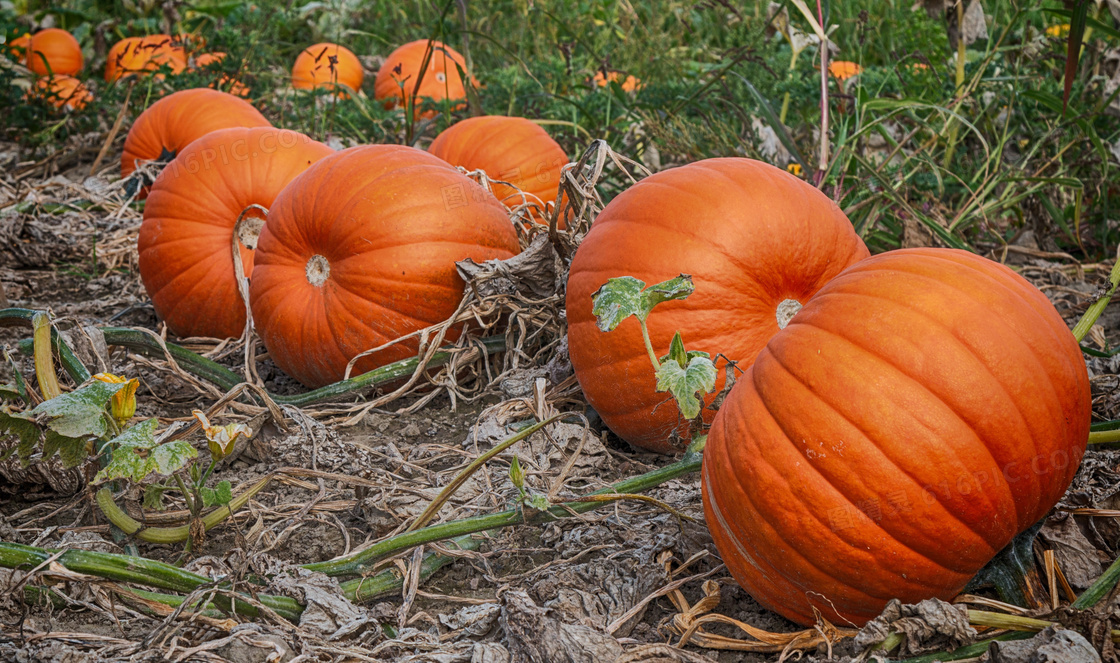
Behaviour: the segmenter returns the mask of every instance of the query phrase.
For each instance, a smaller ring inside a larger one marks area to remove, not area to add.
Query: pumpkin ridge
[[[878,593],[871,591],[866,583],[860,585],[860,576],[866,575],[866,567],[845,569],[838,567],[825,567],[803,552],[803,546],[811,543],[788,538],[783,523],[772,520],[767,509],[760,508],[737,474],[722,477],[732,483],[738,496],[747,501],[754,516],[773,533],[769,538],[779,538],[787,550],[785,554],[792,554],[801,559],[804,565],[848,588],[857,588],[860,593],[885,601],[895,597],[889,587]],[[895,572],[882,565],[882,561],[852,541],[841,536],[823,520],[818,512],[802,499],[791,488],[789,477],[770,461],[763,458],[758,460],[769,467],[782,482],[784,493],[801,507],[801,511],[818,526],[816,531],[827,532],[835,542],[851,550],[854,556],[867,559],[866,564],[875,566],[887,575],[896,576]],[[875,524],[876,529],[884,533],[901,548],[911,552],[915,557],[925,560],[933,566],[957,576],[968,577],[967,573],[951,568],[897,540],[892,533]],[[768,408],[752,382],[751,386],[767,417],[775,424],[776,428],[799,456],[800,452],[779,421]],[[842,500],[851,504],[851,500],[814,466],[815,471]],[[908,577],[905,581],[910,585],[928,588],[937,592],[943,588]],[[797,585],[796,580],[767,561],[781,577],[792,584]],[[724,532],[732,532],[739,528],[731,526]],[[862,510],[856,507],[860,514],[872,521]],[[731,537],[736,539],[749,537]]]
[[[935,323],[961,344],[980,365],[985,365],[984,361],[976,354],[974,348],[958,336],[956,332],[935,319],[909,306],[909,302],[896,300],[875,294],[857,292],[841,291],[837,293],[826,293],[830,295],[838,294],[863,296],[889,302],[894,305],[902,306]],[[938,287],[942,287],[965,296],[976,305],[983,307],[984,303],[973,298],[966,292],[950,284],[930,277],[923,272],[903,270],[894,268],[882,268],[875,271],[885,274],[894,273],[911,278],[935,283]],[[1059,402],[1059,395],[1049,371],[1044,370],[1045,364],[1039,357],[1031,345],[1022,343],[1018,353],[1027,356],[1034,362],[1035,370],[1031,373],[1044,376],[1053,398],[1043,402]],[[1002,297],[1014,296],[1019,304],[1028,304],[1029,308],[1035,309],[1026,298],[1019,295],[1013,287],[1004,281],[993,278],[991,272],[973,267],[972,271],[979,277],[985,278],[1000,288]],[[1013,405],[1029,434],[1033,455],[1039,455],[1039,446],[1017,400],[1011,397],[1006,385],[996,379],[993,379]],[[1043,515],[1039,513],[1037,518],[1027,518],[1033,522],[1022,523],[1024,513],[1035,513],[1042,498],[1042,490],[1029,492],[1039,497],[1029,509],[1021,509],[1021,500],[1016,499],[1017,524],[1024,529]],[[1000,316],[995,316],[1002,328],[1007,332],[1004,336],[1021,342],[1020,334]],[[949,260],[941,256],[935,256],[938,260],[957,265],[967,264]]]
[[[777,366],[811,394],[823,405],[842,419],[862,436],[869,451],[878,457],[890,463],[894,471],[918,488],[922,488],[923,483],[897,464],[896,460],[883,452],[864,428],[851,420],[848,414],[838,409],[804,384],[800,377],[788,369],[775,355],[766,349],[767,357],[773,360]],[[955,520],[989,549],[986,554],[993,555],[1003,546],[996,546],[983,535],[962,519],[939,498],[935,492],[931,491],[943,513]],[[935,560],[927,554],[914,549],[911,544],[898,538],[901,534],[886,529],[881,522],[876,522],[874,527],[883,532],[899,545],[912,551],[918,556],[928,560],[939,567],[954,573],[963,573],[960,569],[949,566],[946,562]],[[752,386],[761,404],[799,456],[808,460],[802,449],[795,444],[784,422],[774,415],[771,409],[769,400],[752,380]],[[850,502],[848,492],[835,485],[833,479],[814,463],[805,463],[839,495]],[[866,493],[882,500],[884,494],[873,488],[865,488]],[[866,482],[860,480],[860,486],[867,486]],[[822,527],[828,526],[818,518]],[[875,520],[868,515],[868,520]]]
[[[985,362],[976,353],[975,348],[959,337],[955,330],[924,312],[909,306],[908,302],[896,300],[873,293],[840,291],[828,293],[824,296],[834,296],[863,297],[887,302],[904,308],[935,325],[945,332],[948,337],[954,339],[965,352],[974,359],[979,366],[985,366]],[[1004,383],[992,375],[992,381],[1002,392],[1017,414],[1020,422],[1032,446],[1032,457],[1039,455],[1040,451],[1033,428],[1024,414],[1018,401],[1013,397]],[[1057,391],[1047,370],[1043,370],[1044,364],[1029,345],[1023,344],[1019,351],[1021,355],[1030,357],[1035,363],[1034,375],[1044,375],[1052,396],[1057,397]],[[924,389],[957,415],[960,420],[970,428],[974,428],[971,422],[964,419],[937,393],[892,362],[887,363]],[[1016,527],[1020,530],[1033,524],[1038,518],[1033,518],[1031,523],[1022,523],[1024,513],[1032,513],[1037,510],[1038,500],[1028,509],[1021,509],[1021,499],[1012,493],[1011,498],[1016,508]],[[843,339],[862,349],[867,350],[847,337],[810,323],[801,322],[795,324],[804,324]],[[1010,338],[1019,340],[1019,335],[1000,319],[1000,324],[1004,324]],[[920,274],[902,271],[906,275],[934,281]],[[1041,490],[1032,490],[1029,494],[1041,496]],[[991,449],[978,437],[982,445],[991,454]],[[999,470],[999,462],[993,457],[994,466]],[[887,360],[873,352],[867,352],[882,359]],[[958,294],[964,292],[953,287]],[[979,305],[982,303],[970,300]]]
[[[208,284],[210,276],[216,271],[222,271],[232,263],[232,251],[229,255],[229,265],[225,264],[217,254],[213,254],[208,268],[199,276],[192,275],[194,280],[186,292],[171,299],[171,307],[167,315],[162,316],[165,320],[174,317],[174,313],[184,304],[193,301],[193,294],[198,288]],[[166,288],[171,286],[190,273],[190,270],[185,270],[169,281],[151,295],[153,299]]]
[[[791,582],[786,574],[768,560],[764,555],[756,554],[759,550],[752,543],[749,551],[746,547],[748,541],[742,537],[725,534],[734,530],[719,506],[719,501],[714,496],[712,483],[706,475],[701,482],[701,490],[707,493],[708,497],[705,503],[718,523],[721,537],[736,548],[737,552],[761,573],[765,574],[767,569],[787,582]],[[768,603],[759,602],[777,612],[779,607],[798,615],[807,623],[815,622],[814,617],[778,597],[773,596],[766,588],[757,586],[747,590],[753,596],[763,595]],[[857,596],[873,600],[888,600],[895,597],[886,598],[867,593],[862,586],[852,587],[811,563],[779,536],[794,555],[811,568],[837,583],[842,584],[854,591]],[[752,501],[752,509],[757,513]],[[774,529],[772,524],[767,523],[770,528]],[[807,595],[804,602],[809,603]],[[858,625],[848,621],[854,627]]]
[[[923,483],[899,465],[897,460],[884,452],[881,448],[862,426],[852,420],[848,414],[837,407],[804,382],[801,377],[789,369],[775,353],[766,348],[763,352],[780,368],[818,401],[860,433],[864,440],[868,450],[889,463],[897,473],[908,480],[916,487],[922,489]],[[990,555],[994,555],[1003,545],[996,546],[984,535],[979,532],[969,523],[964,521],[951,509],[943,503],[935,491],[930,491],[945,514],[951,517],[974,535],[990,549]],[[930,558],[926,554],[915,550],[908,544],[896,538],[896,534],[885,529],[880,523],[876,523],[877,528],[886,533],[901,545],[930,560],[939,566],[953,572],[960,573],[958,570]],[[754,385],[759,398],[767,412],[774,419],[786,438],[793,445],[792,439],[783,422],[774,417],[767,398],[759,388]],[[847,498],[847,492],[835,486],[831,478],[813,463],[807,463],[819,475],[839,494]],[[888,366],[897,370],[893,365],[845,338],[829,331],[821,330],[826,333],[849,343],[869,355],[878,359]],[[939,396],[933,394],[944,406],[946,410],[956,415],[955,411],[941,400]],[[872,489],[866,489],[866,493],[875,495],[881,499],[880,491]],[[924,385],[919,384],[907,375],[901,374],[907,379],[925,389]],[[957,417],[963,427],[970,428],[958,415]],[[921,421],[915,419],[917,425],[929,430]],[[807,458],[795,444],[800,456]],[[1014,495],[1009,495],[1009,500],[1014,504]],[[953,452],[954,457],[961,458],[960,453]],[[993,506],[989,509],[992,513],[998,511]],[[990,503],[990,499],[985,493],[985,499]],[[762,359],[762,352],[755,363]],[[998,467],[993,458],[992,466]],[[861,481],[860,484],[866,486],[865,482]],[[977,434],[977,440],[982,442]],[[962,466],[968,466],[962,462]]]

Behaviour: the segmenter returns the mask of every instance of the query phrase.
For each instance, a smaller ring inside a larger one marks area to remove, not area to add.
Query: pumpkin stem
[[[784,329],[795,315],[801,310],[803,305],[798,301],[794,299],[785,299],[777,305],[776,314],[776,318],[779,329]]]
[[[234,227],[234,232],[238,241],[249,250],[255,250],[262,230],[265,224],[265,218],[261,216],[246,216],[252,211],[258,211],[267,216],[268,209],[258,204],[252,204],[245,208],[238,217]]]
[[[322,285],[329,278],[330,272],[330,265],[327,259],[323,255],[315,254],[308,261],[306,267],[306,275],[308,282],[312,285],[317,287]]]

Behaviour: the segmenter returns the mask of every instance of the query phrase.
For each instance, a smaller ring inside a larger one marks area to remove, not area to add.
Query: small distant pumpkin
[[[330,43],[319,43],[304,49],[297,57],[292,70],[292,86],[297,89],[307,89],[324,88],[332,91],[336,86],[343,86],[354,91],[360,91],[364,78],[364,72],[360,62],[353,52],[342,46]]]
[[[158,71],[164,66],[168,66],[173,74],[179,74],[187,68],[187,56],[178,39],[164,34],[145,37],[130,37],[117,42],[110,50],[107,58],[104,79],[109,82],[115,81],[124,76],[133,75],[146,76]]]
[[[829,62],[828,66],[828,70],[831,75],[841,81],[844,81],[862,73],[863,69],[858,63],[840,60],[834,60]]]
[[[612,71],[605,77],[602,71],[597,71],[592,80],[595,85],[601,88],[605,88],[612,82],[619,82],[621,88],[624,92],[633,93],[642,87],[639,79],[632,75],[627,75],[623,80],[621,73],[616,71]]]
[[[76,78],[66,75],[55,75],[57,76],[39,78],[27,92],[27,97],[41,98],[56,108],[64,108],[72,110],[82,110],[93,98],[92,93]]]
[[[171,159],[190,143],[212,131],[235,127],[271,127],[270,122],[247,102],[230,94],[207,88],[195,88],[174,93],[155,102],[139,116],[128,133],[121,158],[121,177],[125,178],[132,174],[139,162]]]
[[[465,59],[457,51],[439,41],[419,40],[400,46],[388,56],[377,74],[374,92],[376,99],[382,100],[386,108],[405,107],[415,92],[417,107],[424,98],[437,101],[448,100],[457,101],[466,99],[465,85],[459,69],[466,71]],[[435,111],[421,113],[413,111],[416,117],[435,117]],[[421,79],[421,68],[430,49],[428,64]],[[452,108],[461,108],[463,104],[455,104]],[[472,84],[477,86],[477,82],[472,77]]]
[[[248,98],[251,92],[249,88],[240,81],[236,80],[223,73],[220,78],[215,82],[210,84],[209,87],[230,93],[243,98]],[[194,64],[194,69],[205,69],[213,65],[219,64],[226,58],[226,53],[221,52],[199,54],[193,58]]]
[[[253,272],[254,250],[264,214],[252,205],[270,208],[279,192],[313,163],[333,153],[332,149],[298,132],[267,127],[222,129],[209,133],[187,146],[163,171],[152,186],[145,208],[138,241],[140,276],[158,315],[177,336],[239,337],[245,325],[245,307],[238,290],[232,250],[235,231],[245,276]],[[237,223],[242,214],[247,218],[238,229]]]
[[[8,57],[19,62],[23,62],[24,56],[30,45],[30,41],[31,35],[26,33],[15,38],[6,45],[6,53]]]
[[[84,61],[79,43],[73,35],[67,31],[57,28],[47,28],[32,35],[22,47],[24,51],[24,62],[32,71],[40,75],[74,75],[82,70]]]
[[[490,179],[510,182],[527,195],[525,200],[517,190],[502,184],[493,184],[494,195],[509,207],[520,205],[524,201],[539,202],[542,207],[556,199],[559,185],[561,168],[569,161],[567,155],[557,142],[539,125],[525,118],[498,116],[482,116],[460,121],[439,134],[429,147],[429,152],[456,166],[471,170],[482,169]]]

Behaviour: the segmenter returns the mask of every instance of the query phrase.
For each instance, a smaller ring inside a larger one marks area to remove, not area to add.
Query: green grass
[[[411,135],[420,146],[466,111],[446,114],[408,130],[402,115],[363,97],[333,103],[321,96],[286,91],[289,66],[301,48],[321,40],[341,42],[360,55],[383,56],[405,41],[436,36],[466,54],[483,87],[478,92],[479,112],[540,118],[573,157],[593,138],[603,138],[621,153],[640,158],[654,144],[663,167],[715,156],[761,157],[759,129],[773,126],[788,95],[784,132],[815,182],[821,120],[819,54],[814,45],[799,54],[791,70],[791,45],[767,18],[767,2],[647,0],[504,0],[464,2],[326,0],[322,2],[249,4],[206,0],[181,9],[175,30],[204,34],[211,49],[230,53],[222,68],[252,86],[254,101],[278,125],[352,142],[401,142]],[[1045,27],[1068,20],[1052,13],[1062,3],[986,2],[989,38],[968,45],[960,85],[944,17],[912,9],[913,0],[856,0],[823,3],[840,59],[861,63],[864,73],[842,85],[830,80],[829,164],[819,176],[821,188],[843,208],[874,251],[900,246],[907,228],[923,227],[949,246],[986,250],[1033,230],[1043,249],[1065,251],[1089,262],[1111,257],[1120,238],[1117,209],[1120,193],[1111,146],[1120,141],[1120,122],[1103,93],[1105,79],[1113,74],[1103,57],[1120,42],[1108,9],[1089,12],[1101,26],[1088,37],[1067,111],[1061,112],[1065,40],[1045,35]],[[72,0],[61,3],[15,3],[16,11],[0,10],[0,27],[9,34],[48,15],[78,36],[87,54],[86,73],[99,100],[85,111],[63,117],[39,104],[24,104],[12,69],[0,69],[0,104],[11,107],[5,133],[38,155],[59,147],[70,135],[111,126],[124,97],[124,86],[108,86],[99,77],[106,47],[123,36],[167,30],[160,3]],[[219,75],[209,72],[141,83],[133,93],[133,114],[169,89],[206,85]],[[634,96],[617,89],[593,89],[588,80],[601,67],[636,75],[644,85]],[[787,0],[790,23],[801,32],[811,32],[805,17]]]

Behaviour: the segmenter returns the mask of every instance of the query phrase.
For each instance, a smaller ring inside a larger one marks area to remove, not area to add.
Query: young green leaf
[[[692,419],[699,415],[701,403],[697,396],[698,391],[701,397],[714,388],[717,375],[715,367],[708,357],[694,356],[683,369],[677,361],[669,360],[662,363],[656,374],[658,391],[669,391],[676,400],[682,412],[687,419]]]
[[[232,490],[231,483],[227,480],[222,480],[217,485],[215,491],[217,499],[219,504],[229,504],[232,500]]]
[[[140,484],[152,473],[167,476],[184,467],[189,461],[197,456],[197,451],[187,442],[182,439],[159,445],[155,439],[154,434],[158,421],[153,418],[134,425],[109,443],[113,449],[111,462],[94,477],[94,483],[121,478],[126,478]]]
[[[142,502],[143,509],[159,511],[164,509],[162,498],[163,494],[167,489],[166,487],[158,484],[149,484],[145,486]]]
[[[613,331],[622,321],[631,316],[644,320],[642,290],[645,286],[645,282],[630,276],[624,276],[610,279],[592,295],[593,313],[596,317],[598,327],[605,332]]]
[[[674,360],[679,364],[682,369],[686,369],[689,358],[684,346],[682,337],[679,331],[675,333],[670,345],[669,354],[659,360],[663,363],[669,359]]]
[[[534,510],[541,512],[548,510],[551,506],[546,496],[538,493],[534,493],[524,497],[524,504]]]
[[[219,504],[216,491],[207,487],[199,487],[199,495],[201,496],[204,507],[210,507]]]
[[[518,489],[519,493],[524,491],[524,476],[517,456],[516,455],[512,458],[509,470],[509,475],[512,483]]]
[[[107,424],[104,417],[106,405],[115,393],[125,385],[94,381],[84,387],[43,402],[29,412],[40,422],[61,435],[72,438],[87,436],[102,437],[107,431]]]

